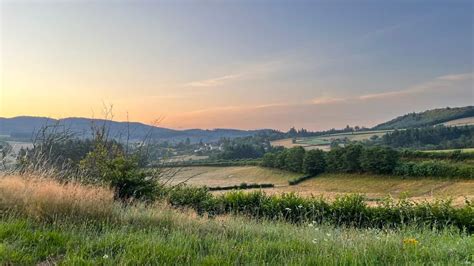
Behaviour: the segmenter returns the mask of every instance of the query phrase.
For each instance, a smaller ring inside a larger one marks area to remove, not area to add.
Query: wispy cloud
[[[406,89],[395,91],[363,95],[357,97],[358,99],[363,100],[377,99],[398,97],[408,95],[414,95],[419,94],[425,92],[433,91],[437,89],[449,88],[455,84],[459,82],[471,80],[474,78],[474,73],[463,73],[461,74],[455,74],[440,76],[434,79],[411,87]]]
[[[346,100],[345,98],[329,97],[324,96],[322,97],[318,97],[311,100],[311,104],[317,104],[315,105],[322,104],[330,104],[344,101]]]
[[[460,81],[472,79],[474,78],[474,73],[464,73],[462,74],[454,74],[442,76],[438,77],[437,79],[441,80],[456,81]]]
[[[228,81],[230,81],[238,79],[242,77],[242,74],[229,74],[231,75],[227,75],[215,78],[205,79],[207,80],[193,81],[185,84],[185,86],[194,87],[211,87],[220,85]]]
[[[269,74],[277,71],[281,69],[284,65],[284,61],[270,61],[268,62],[260,63],[247,66],[238,71],[228,74],[217,77],[193,81],[183,84],[183,86],[188,87],[213,87],[225,85],[234,82],[241,80],[255,78],[260,76]]]
[[[410,110],[414,111],[437,107],[440,103],[448,105],[459,104],[459,99],[464,99],[461,103],[469,102],[469,94],[472,100],[472,87],[467,87],[474,77],[473,72],[440,76],[413,86],[403,89],[386,92],[340,97],[325,95],[304,101],[283,103],[281,102],[252,105],[220,106],[176,114],[169,121],[170,125],[174,124],[190,128],[199,126],[207,128],[228,127],[234,127],[237,122],[239,127],[251,129],[264,127],[277,128],[284,130],[293,125],[316,129],[324,129],[343,126],[347,124],[372,125],[383,121],[397,114],[401,114]],[[382,113],[380,108],[384,108]]]

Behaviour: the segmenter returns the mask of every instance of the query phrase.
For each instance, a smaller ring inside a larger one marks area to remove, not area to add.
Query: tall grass
[[[407,227],[396,229],[361,229],[341,227],[312,223],[307,223],[297,226],[287,223],[263,220],[257,221],[237,216],[220,216],[213,219],[197,216],[191,211],[178,212],[164,205],[125,205],[112,202],[112,193],[106,189],[70,184],[61,184],[54,181],[8,177],[0,179],[1,188],[0,194],[2,201],[0,219],[0,265],[62,264],[125,265],[147,264],[204,264],[209,265],[254,264],[295,265],[337,265],[362,264],[371,265],[438,264],[453,265],[473,263],[474,238],[454,228],[446,228],[440,231],[421,227]]]
[[[72,217],[75,219],[109,219],[112,217],[114,208],[114,193],[108,189],[101,187],[87,186],[72,182],[62,184],[57,181],[45,178],[12,176],[5,177],[0,177],[0,210],[10,212],[15,212],[25,216],[34,218],[40,220],[52,221],[59,217]]]

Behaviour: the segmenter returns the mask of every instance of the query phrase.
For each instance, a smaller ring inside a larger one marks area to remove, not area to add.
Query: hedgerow
[[[253,183],[249,184],[245,183],[242,183],[238,185],[226,186],[207,187],[207,188],[209,191],[228,190],[248,189],[259,188],[270,188],[274,187],[274,184],[266,183],[261,184]]]
[[[418,203],[404,199],[397,201],[387,198],[374,207],[368,207],[362,195],[348,195],[337,197],[332,203],[321,198],[304,198],[292,193],[277,195],[268,195],[261,191],[246,193],[239,191],[235,191],[215,196],[208,192],[206,188],[199,188],[182,186],[177,189],[170,190],[167,199],[170,204],[177,207],[189,207],[195,209],[198,213],[211,215],[224,214],[239,214],[258,219],[277,220],[283,220],[295,223],[308,222],[327,223],[337,225],[380,228],[385,227],[397,227],[407,225],[419,225],[435,227],[441,227],[449,225],[453,225],[470,232],[474,231],[474,205],[467,201],[465,206],[460,208],[453,208],[450,200]]]

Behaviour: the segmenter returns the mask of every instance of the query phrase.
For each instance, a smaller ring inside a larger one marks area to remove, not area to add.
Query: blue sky
[[[2,6],[2,80],[0,116],[39,115],[55,117],[76,116],[98,116],[103,102],[114,104],[117,120],[123,120],[128,112],[131,119],[147,123],[160,116],[162,125],[177,128],[212,127],[255,128],[267,127],[285,129],[292,126],[321,129],[355,124],[369,126],[404,113],[438,107],[474,104],[473,87],[474,58],[473,1],[53,1],[3,1]]]

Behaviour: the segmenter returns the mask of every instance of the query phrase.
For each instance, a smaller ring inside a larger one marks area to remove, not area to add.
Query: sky
[[[405,113],[449,106],[474,105],[474,5],[472,1],[395,1],[278,1],[261,0],[187,1],[18,1],[1,0],[0,5],[0,74],[0,118],[27,115],[57,118],[74,117],[102,118],[104,107],[113,105],[114,120],[153,123],[159,120],[159,126],[179,129],[192,128],[235,128],[246,129],[269,128],[286,130],[292,126],[314,130],[341,128],[347,125],[371,126]]]

